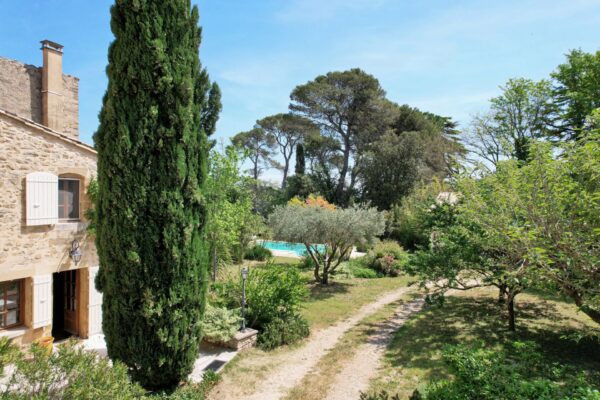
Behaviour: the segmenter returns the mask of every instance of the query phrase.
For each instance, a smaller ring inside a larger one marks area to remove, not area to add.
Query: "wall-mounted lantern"
[[[79,241],[76,239],[72,241],[70,253],[69,252],[70,257],[76,265],[78,264],[81,259],[82,255],[82,253],[80,249],[80,245]]]

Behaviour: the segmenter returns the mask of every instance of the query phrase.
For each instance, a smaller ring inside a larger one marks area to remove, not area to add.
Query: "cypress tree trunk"
[[[103,328],[110,358],[124,362],[129,367],[132,377],[149,389],[175,385],[191,373],[202,335],[199,324],[204,310],[208,265],[208,257],[204,231],[206,211],[201,196],[206,174],[208,142],[204,128],[211,129],[220,109],[220,92],[211,87],[207,73],[200,69],[199,56],[200,33],[197,7],[192,8],[189,0],[117,0],[111,9],[111,26],[115,39],[109,48],[108,87],[100,116],[100,126],[94,137],[98,155],[98,216],[97,241],[100,269],[96,284],[103,293]]]

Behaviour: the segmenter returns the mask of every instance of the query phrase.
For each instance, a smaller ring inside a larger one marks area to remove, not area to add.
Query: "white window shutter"
[[[51,273],[46,275],[33,276],[33,328],[37,328],[53,324],[52,323],[53,300],[52,291],[52,277]]]
[[[89,304],[88,308],[89,330],[89,336],[102,333],[102,294],[95,288],[95,281],[99,268],[98,266],[89,268]]]
[[[48,172],[34,172],[26,175],[26,225],[30,226],[41,225],[50,225],[58,223],[58,177]]]

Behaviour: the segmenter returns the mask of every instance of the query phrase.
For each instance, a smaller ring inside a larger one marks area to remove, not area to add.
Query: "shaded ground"
[[[592,340],[576,341],[567,337],[586,330],[597,329],[587,316],[578,312],[575,306],[566,302],[543,299],[534,295],[520,295],[517,299],[517,333],[507,331],[505,311],[495,303],[495,292],[488,290],[478,290],[449,296],[443,308],[431,307],[407,322],[396,334],[386,354],[383,369],[371,384],[371,391],[378,391],[384,389],[391,393],[399,393],[401,398],[408,398],[414,389],[424,387],[430,380],[450,377],[448,371],[441,359],[441,352],[447,344],[466,344],[480,342],[491,348],[503,348],[515,340],[528,340],[539,344],[544,358],[548,363],[559,362],[565,364],[575,372],[580,371],[586,373],[595,384],[600,388],[600,344]]]

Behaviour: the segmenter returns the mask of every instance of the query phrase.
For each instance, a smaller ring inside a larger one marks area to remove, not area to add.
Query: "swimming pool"
[[[288,255],[300,257],[304,257],[307,252],[305,245],[301,243],[295,243],[275,241],[259,240],[257,243],[274,252],[274,255]],[[316,245],[319,251],[323,251],[325,247],[324,245]],[[278,254],[276,253],[281,252]]]

